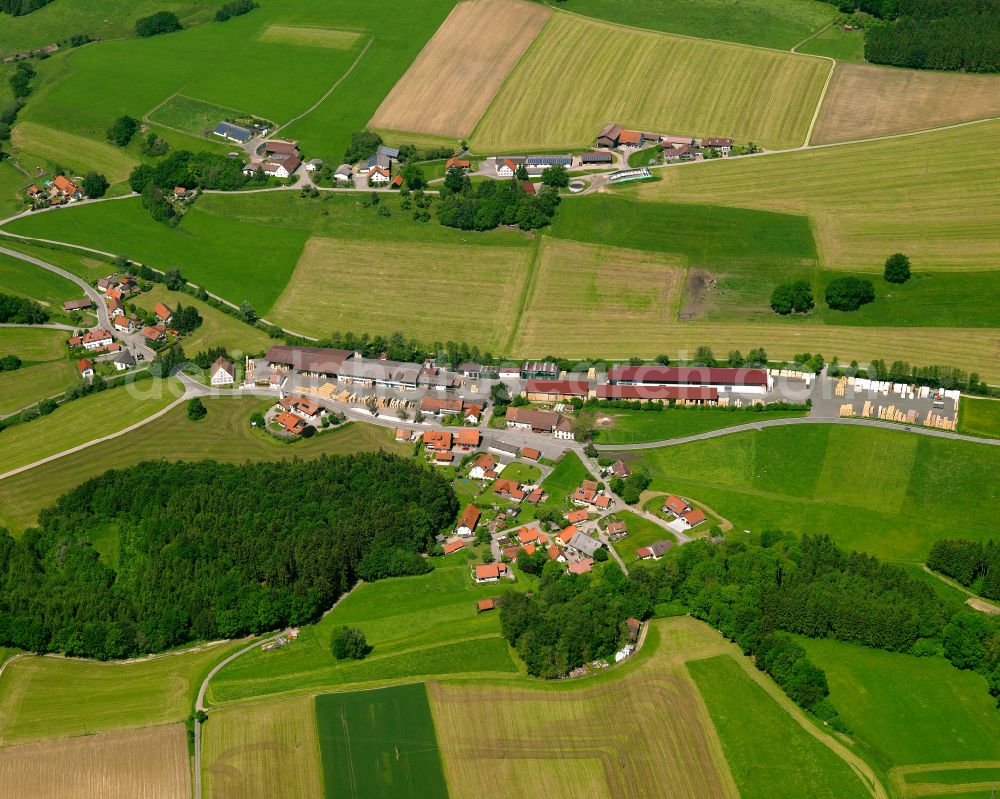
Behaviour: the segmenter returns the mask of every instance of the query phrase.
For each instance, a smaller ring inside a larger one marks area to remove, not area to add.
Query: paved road
[[[599,451],[612,452],[636,451],[671,446],[728,435],[735,433],[787,425],[816,424],[836,424],[871,427],[916,433],[922,435],[996,446],[1000,446],[1000,440],[975,437],[946,430],[888,422],[872,419],[846,418],[800,417],[768,420],[729,427],[688,436],[640,443],[624,444],[595,444]]]
[[[78,328],[72,326],[59,323],[33,324],[5,323],[0,323],[0,328],[20,328],[43,329],[63,330],[64,331],[75,332]]]

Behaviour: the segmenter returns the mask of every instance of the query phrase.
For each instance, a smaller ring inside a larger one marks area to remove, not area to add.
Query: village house
[[[107,309],[110,317],[114,318],[125,313],[124,307],[118,298],[112,296],[109,291],[106,301]]]
[[[136,362],[135,358],[130,351],[124,350],[113,361],[116,371],[123,371],[136,366]]]
[[[566,559],[558,545],[552,544],[546,550],[549,559],[561,563],[565,563]]]
[[[587,557],[570,564],[567,569],[569,573],[577,575],[589,573],[593,570],[594,563],[594,559],[590,557]]]
[[[589,513],[586,509],[580,508],[582,509],[573,510],[565,514],[564,518],[571,524],[578,524],[587,521]]]
[[[335,181],[338,183],[347,183],[353,181],[353,169],[351,165],[347,164],[341,164],[335,171],[333,176]]]
[[[308,399],[300,395],[290,395],[278,401],[279,406],[304,418],[310,421],[315,421],[325,412],[325,408],[316,402]]]
[[[526,493],[517,481],[500,478],[495,480],[492,489],[493,493],[502,498],[510,499],[516,502],[521,502],[526,498]]]
[[[673,541],[661,540],[655,542],[648,547],[641,547],[636,550],[636,555],[639,560],[658,560],[665,555],[667,551],[673,547]]]
[[[451,432],[427,431],[423,433],[423,442],[425,450],[430,450],[444,452],[452,450],[453,438]]]
[[[676,516],[680,516],[690,508],[686,501],[675,495],[669,495],[665,501],[663,508],[664,511],[668,511]]]
[[[478,429],[467,428],[457,430],[454,439],[455,446],[459,447],[464,451],[468,451],[479,446],[481,439],[481,435]]]
[[[267,161],[261,164],[261,169],[265,175],[284,179],[290,177],[298,168],[302,161],[296,156],[291,156],[283,160],[277,161]]]
[[[461,413],[465,404],[458,398],[453,399],[439,398],[426,395],[421,399],[420,406],[421,412],[438,416],[442,416]]]
[[[453,464],[455,457],[453,453],[441,451],[434,452],[434,465],[445,466]]]
[[[642,132],[630,130],[622,130],[618,138],[618,146],[621,148],[637,148],[642,146],[645,141],[645,137]]]
[[[166,337],[166,329],[161,325],[155,326],[147,326],[142,329],[141,334],[146,341],[152,343],[163,341]]]
[[[154,305],[153,312],[162,324],[169,324],[173,317],[173,312],[165,305],[159,302]]]
[[[544,535],[539,532],[537,528],[522,527],[514,534],[521,545],[526,545],[535,543],[537,542],[544,543],[548,540]]]
[[[221,356],[215,360],[210,369],[210,384],[214,386],[233,385],[235,381],[235,367],[230,361]]]
[[[457,169],[467,173],[471,167],[470,161],[453,157],[448,159],[445,166],[446,170]]]
[[[499,580],[501,576],[507,577],[509,571],[507,565],[503,563],[494,563],[490,564],[481,564],[475,566],[473,574],[476,583],[480,584],[500,581]]]
[[[626,524],[621,521],[616,520],[608,523],[607,530],[607,535],[612,542],[616,542],[628,536],[628,530]]]
[[[100,329],[85,333],[78,341],[86,350],[94,350],[101,349],[110,345],[114,340],[112,333],[106,330]]]
[[[465,547],[465,542],[459,539],[446,542],[442,547],[444,556],[460,550]]]
[[[525,498],[525,502],[536,505],[546,498],[544,491],[541,487],[537,487],[530,492]]]
[[[494,458],[490,454],[483,453],[476,458],[469,473],[470,479],[491,480],[495,479],[502,468]]]
[[[63,307],[65,312],[70,313],[75,311],[90,310],[93,306],[93,301],[88,298],[86,299],[65,301]]]
[[[562,547],[566,547],[571,539],[577,534],[578,529],[573,523],[564,528],[553,536],[555,543]]]
[[[541,433],[550,433],[557,438],[573,440],[575,436],[571,422],[557,412],[541,411],[529,408],[520,408],[512,406],[506,410],[506,421],[508,427],[526,429]]]
[[[610,470],[614,477],[621,479],[625,479],[631,475],[631,468],[620,459],[617,460],[611,465]]]
[[[731,150],[733,145],[733,140],[730,138],[706,138],[702,143],[703,147],[716,150],[727,155]]]
[[[465,508],[459,521],[456,530],[457,535],[467,537],[472,536],[481,517],[481,511],[475,506],[471,504]]]
[[[483,409],[478,405],[468,405],[464,411],[464,419],[467,424],[478,425],[482,417]]]
[[[118,315],[113,317],[113,325],[116,330],[127,333],[132,333],[135,328],[135,322],[134,320],[123,315]]]
[[[414,436],[414,432],[405,428],[396,428],[394,434],[395,441],[405,442],[413,440]]]
[[[57,175],[52,182],[50,190],[50,194],[56,195],[71,200],[78,200],[85,196],[83,192],[78,186],[63,175]]]
[[[94,377],[95,372],[94,371],[93,362],[86,358],[78,360],[77,367],[80,375],[84,380],[88,380]]]
[[[372,184],[385,184],[390,182],[390,173],[388,169],[380,166],[373,166],[368,172],[368,181]]]
[[[302,430],[307,426],[306,420],[288,411],[281,411],[275,418],[276,422],[284,428],[288,432],[296,435],[301,434]]]
[[[703,511],[699,508],[694,508],[687,511],[681,515],[681,519],[686,523],[688,527],[694,527],[706,521],[707,518]]]
[[[516,171],[525,164],[526,158],[522,156],[497,156],[495,160],[497,176],[501,178],[511,178],[515,177]]]
[[[577,531],[565,545],[570,549],[585,557],[592,557],[595,552],[602,547],[602,543],[598,540],[582,532]]]

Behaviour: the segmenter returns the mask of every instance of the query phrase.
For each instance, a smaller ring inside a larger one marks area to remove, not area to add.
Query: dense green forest
[[[882,21],[866,25],[865,58],[868,62],[914,68],[977,72],[1000,72],[1000,0],[828,0],[846,12],[860,10]]]
[[[953,578],[966,587],[975,587],[980,595],[989,599],[1000,599],[1000,543],[991,541],[984,543],[961,540],[943,540],[935,543],[927,559],[927,565],[932,569]]]
[[[6,13],[15,16],[25,15],[46,5],[53,0],[0,0],[0,12]]]
[[[17,540],[0,530],[0,645],[102,658],[118,658],[165,649],[194,640],[241,636],[314,620],[357,580],[423,572],[432,568],[421,554],[457,513],[457,501],[448,483],[424,465],[383,453],[368,453],[303,462],[242,464],[145,462],[126,471],[111,471],[76,488],[40,514],[40,525]],[[106,540],[117,531],[116,543],[101,557],[87,539]]]
[[[801,705],[836,724],[836,714],[826,701],[826,675],[806,658],[804,650],[784,633],[841,640],[881,649],[924,656],[943,655],[959,668],[976,670],[987,678],[992,695],[1000,696],[1000,620],[941,599],[929,585],[869,555],[842,551],[827,536],[804,536],[801,540],[782,532],[766,532],[751,539],[714,544],[701,540],[674,549],[651,569],[635,569],[626,579],[612,562],[600,567],[595,577],[566,575],[554,565],[544,567],[536,596],[506,595],[500,608],[503,633],[525,661],[530,674],[545,677],[559,676],[590,660],[610,655],[624,640],[626,617],[648,618],[657,604],[672,603],[684,606],[737,643]]]

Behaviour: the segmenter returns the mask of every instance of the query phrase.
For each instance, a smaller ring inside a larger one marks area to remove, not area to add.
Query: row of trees
[[[33,651],[54,651],[99,658],[117,658],[160,650],[194,640],[241,636],[314,620],[357,580],[424,572],[431,567],[419,554],[434,545],[434,536],[452,522],[459,507],[449,485],[426,465],[381,453],[364,454],[280,464],[142,463],[124,472],[113,471],[82,484],[40,514],[40,527],[27,531],[20,540],[0,532],[0,643]],[[102,560],[88,540],[93,534],[109,527],[118,531],[114,557]]]
[[[825,295],[828,306],[834,310],[853,311],[875,299],[875,291],[871,280],[850,276],[834,279],[827,287]],[[815,305],[811,284],[806,280],[797,280],[779,284],[773,291],[770,303],[773,310],[778,314],[805,313],[813,309]],[[909,259],[904,253],[895,253],[887,259],[884,265],[883,276],[886,281],[895,284],[903,284],[911,278],[911,268]]]
[[[44,324],[48,322],[50,317],[49,313],[45,308],[35,301],[24,297],[0,293],[0,323],[29,324]]]
[[[182,29],[182,25],[176,13],[169,11],[161,11],[152,15],[138,19],[135,24],[135,32],[138,37],[145,38]]]
[[[216,22],[223,22],[233,17],[243,15],[258,7],[258,4],[252,0],[233,0],[230,2],[226,2],[216,11],[215,18]]]
[[[0,12],[15,16],[25,15],[46,5],[53,0],[0,0]]]
[[[989,541],[985,543],[962,540],[940,540],[933,545],[927,559],[927,566],[950,577],[967,587],[976,587],[979,594],[988,599],[1000,599],[1000,542]]]
[[[546,186],[536,195],[530,195],[517,180],[503,181],[486,181],[474,186],[467,176],[463,176],[455,169],[451,169],[442,193],[437,213],[441,225],[467,230],[489,230],[502,225],[516,225],[523,230],[532,230],[548,225],[554,215],[560,201],[557,190]],[[461,184],[457,191],[453,188],[459,180]]]

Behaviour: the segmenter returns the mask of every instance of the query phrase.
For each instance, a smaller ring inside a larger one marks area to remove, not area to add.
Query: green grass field
[[[583,480],[593,478],[575,452],[567,451],[563,455],[553,471],[543,482],[543,487],[550,496],[550,502],[561,502],[580,485]]]
[[[822,31],[801,46],[797,48],[797,52],[829,57],[842,61],[864,62],[864,31],[846,31],[835,25]]]
[[[421,682],[369,691],[320,695],[315,701],[326,796],[330,799],[345,797],[352,799],[447,799],[448,795],[425,686]]]
[[[264,353],[274,342],[265,333],[182,292],[172,292],[162,284],[155,284],[150,291],[133,298],[137,305],[151,311],[156,302],[162,302],[175,311],[178,304],[196,307],[203,320],[202,324],[187,338],[182,341],[182,346],[189,357],[193,357],[197,352],[214,347],[225,346],[232,357],[239,359],[242,355]]]
[[[744,3],[737,0],[709,0],[705,2],[693,0],[620,0],[612,5],[598,0],[570,0],[558,6],[564,10],[625,25],[683,35],[781,49],[789,49],[829,23],[836,13],[829,5],[811,0],[759,0],[753,3]]]
[[[660,412],[611,409],[598,409],[598,417],[608,418],[608,422],[599,422],[600,433],[595,440],[601,444],[617,444],[655,441],[692,435],[703,432],[770,419],[791,418],[804,416],[806,412],[790,411],[773,411],[759,412],[747,409],[730,410],[721,408],[699,407],[684,408],[678,407]]]
[[[15,371],[0,372],[0,414],[9,414],[50,396],[56,395],[80,378],[74,365],[66,356],[65,342],[68,336],[66,331],[38,328],[1,328],[0,333],[0,354],[15,354],[22,360],[23,365]]]
[[[87,396],[61,406],[50,415],[11,428],[2,433],[3,446],[0,450],[0,474],[131,426],[162,409],[184,392],[178,381],[170,380],[169,384],[153,379]],[[113,464],[109,462],[105,466],[110,469]]]
[[[172,96],[148,115],[150,121],[163,126],[179,130],[196,137],[207,136],[223,120],[245,116],[244,112],[207,102],[180,94]]]
[[[291,645],[271,652],[252,652],[222,670],[211,684],[208,699],[216,705],[262,695],[324,691],[343,686],[383,684],[431,675],[500,676],[518,673],[506,643],[499,635],[499,613],[478,614],[475,605],[478,599],[495,596],[519,584],[474,585],[465,551],[435,562],[437,568],[427,575],[388,579],[359,586],[318,623],[302,628],[300,638]],[[362,628],[373,650],[363,661],[335,661],[329,651],[331,631],[340,624]]]
[[[849,767],[832,752],[806,733],[796,722],[783,712],[776,713],[774,700],[744,672],[732,657],[723,655],[689,662],[687,666],[706,704],[719,736],[742,799],[768,799],[775,796],[808,799],[864,799],[871,795]]]
[[[153,221],[137,199],[108,202],[18,220],[8,227],[12,232],[73,243],[125,255],[162,270],[178,267],[184,276],[235,302],[250,301],[260,313],[265,314],[286,284],[307,237],[302,231],[278,225],[239,225],[220,213],[230,201],[239,202],[239,198],[202,197],[177,228],[170,228]]]
[[[84,298],[84,294],[81,288],[62,277],[16,258],[0,254],[0,293],[30,298],[48,309],[56,321],[61,321],[63,316],[62,303],[67,300]],[[5,246],[5,241],[0,238],[0,246]]]
[[[39,246],[11,237],[0,235],[0,247],[27,254],[51,264],[58,266],[89,282],[109,274],[113,269],[109,261],[71,249],[62,250],[46,246]],[[28,266],[39,274],[44,271],[36,267]],[[83,291],[74,288],[75,291]]]
[[[813,662],[825,670],[830,687],[830,699],[853,735],[875,754],[878,759],[896,766],[939,763],[969,764],[973,761],[997,761],[1000,757],[1000,729],[995,702],[989,695],[985,678],[973,672],[958,670],[942,657],[918,657],[872,649],[833,640],[797,638]],[[978,782],[973,776],[960,782]]]
[[[105,141],[97,140],[28,120],[20,120],[13,128],[12,141],[22,166],[33,175],[37,167],[52,175],[52,165],[58,164],[69,170],[69,174],[82,175],[91,170],[97,171],[105,175],[112,184],[126,179],[131,171],[139,162],[125,151]]]
[[[894,560],[922,562],[934,540],[956,535],[954,521],[935,512],[942,504],[962,508],[961,536],[978,540],[988,540],[1000,521],[997,483],[992,477],[1000,456],[995,447],[884,430],[829,425],[775,427],[643,452],[641,460],[653,477],[652,489],[680,492],[710,506],[740,529],[782,529],[802,533],[827,533],[842,546]]]
[[[675,135],[726,136],[772,148],[802,145],[819,95],[832,65],[820,59],[624,28],[567,14],[555,13],[509,77],[472,134],[471,143],[477,151],[532,147],[571,147],[589,144],[608,122]],[[721,75],[739,75],[741,79],[712,82],[712,91],[705,91],[705,72]],[[622,76],[622,80],[608,80],[608,76]]]
[[[207,458],[225,462],[242,463],[247,460],[276,460],[314,457],[324,453],[335,454],[380,448],[405,454],[409,449],[393,443],[389,431],[368,425],[354,424],[291,445],[279,442],[249,427],[249,416],[253,411],[267,409],[270,399],[221,397],[205,400],[209,415],[197,424],[188,420],[183,404],[152,423],[118,438],[59,459],[0,482],[0,525],[18,533],[35,522],[39,510],[48,505],[69,489],[113,467],[120,468],[152,458],[166,458],[172,460],[199,460]]]
[[[1000,233],[1000,203],[991,176],[1000,166],[1000,122],[987,122],[954,129],[894,139],[790,153],[664,170],[664,181],[639,188],[641,198],[758,209],[808,215],[818,247],[822,266],[834,269],[880,272],[886,256],[902,249],[910,256],[914,271],[943,271],[996,270],[994,242]],[[962,151],[980,147],[979,159],[941,159],[941,151]],[[961,209],[974,206],[978,212],[966,219]],[[953,223],[956,214],[964,219],[960,226]]]
[[[630,570],[634,565],[639,563],[636,553],[636,549],[648,546],[657,541],[666,540],[675,540],[673,534],[651,521],[630,511],[623,511],[614,513],[614,517],[626,523],[629,531],[628,536],[620,541],[612,544]]]
[[[0,162],[0,211],[4,218],[17,213],[24,209],[25,205],[22,190],[30,185],[30,178],[18,171],[8,160]]]
[[[198,686],[211,667],[239,645],[234,642],[178,654],[169,654],[142,661],[117,663],[35,656],[20,658],[8,664],[0,682],[0,742],[5,745],[37,739],[79,735],[114,729],[181,721],[189,715]]]
[[[963,396],[960,403],[960,408],[958,430],[962,433],[976,436],[992,438],[1000,438],[1000,401]]]

